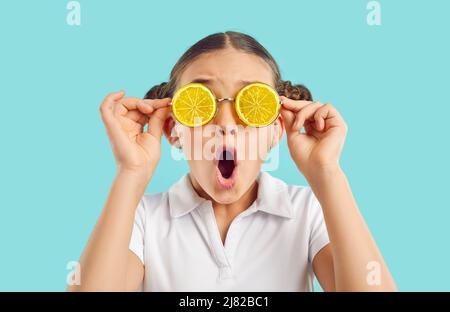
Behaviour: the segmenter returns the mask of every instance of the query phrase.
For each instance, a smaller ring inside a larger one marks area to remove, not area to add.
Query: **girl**
[[[117,163],[117,172],[104,208],[80,260],[81,284],[68,287],[72,291],[113,291],[134,290],[159,291],[312,291],[314,274],[325,291],[394,291],[397,287],[360,213],[343,170],[338,165],[348,127],[333,105],[313,102],[310,92],[303,86],[283,81],[277,64],[268,51],[253,38],[245,34],[229,31],[208,36],[193,45],[174,66],[168,82],[151,88],[144,99],[126,97],[123,91],[108,95],[99,108]],[[214,134],[203,136],[196,143],[194,132],[207,126],[189,127],[180,123],[170,105],[175,92],[189,83],[201,83],[221,99],[214,117],[208,124],[216,129]],[[243,131],[243,123],[233,106],[234,96],[244,87],[255,81],[273,87],[280,96],[282,104],[279,115],[266,127],[249,127],[252,131]],[[174,147],[182,148],[191,170],[167,191],[159,194],[144,195],[144,191],[151,180],[159,159],[162,133]],[[286,132],[288,148],[300,174],[304,175],[311,187],[290,186],[260,169],[265,156],[281,139]],[[192,156],[199,148],[203,151],[211,141],[218,144],[213,158]],[[266,147],[263,154],[252,158],[250,142]]]

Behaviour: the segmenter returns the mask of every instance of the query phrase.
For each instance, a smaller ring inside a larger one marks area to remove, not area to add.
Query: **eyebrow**
[[[210,84],[214,81],[212,79],[202,78],[198,78],[193,80],[192,79],[191,83],[199,83],[206,84]],[[237,84],[244,86],[253,83],[258,82],[260,81],[254,81],[238,80]]]

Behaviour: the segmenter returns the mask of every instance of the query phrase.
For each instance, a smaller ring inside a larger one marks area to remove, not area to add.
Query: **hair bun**
[[[144,99],[162,99],[166,97],[167,97],[167,82],[163,82],[163,83],[154,86],[148,91],[144,97]]]
[[[311,101],[313,100],[312,95],[308,88],[307,88],[303,85],[300,84],[292,85],[291,81],[287,80],[289,81],[281,81],[277,87],[277,92],[281,95],[294,100],[298,100]]]

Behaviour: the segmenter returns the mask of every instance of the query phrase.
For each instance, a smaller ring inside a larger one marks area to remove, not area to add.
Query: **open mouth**
[[[224,150],[220,155],[218,166],[220,172],[222,176],[226,179],[230,178],[232,174],[235,167],[235,165],[234,156],[232,152],[228,150]]]
[[[225,188],[230,189],[234,184],[235,170],[237,165],[236,158],[236,151],[234,148],[228,147],[223,146],[223,147],[219,149],[216,156],[218,176],[218,180],[220,185]]]

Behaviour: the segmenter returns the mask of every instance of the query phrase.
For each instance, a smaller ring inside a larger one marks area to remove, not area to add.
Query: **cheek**
[[[199,174],[199,175],[203,175],[202,173],[206,172],[211,169],[207,169],[207,165],[204,160],[187,160],[188,164],[191,170],[192,171]]]
[[[265,157],[267,153],[270,149],[271,144],[273,135],[272,126],[260,128],[249,128],[239,136],[238,145],[238,159],[253,161],[257,160],[261,161]],[[239,157],[239,152],[241,152],[241,157]]]
[[[189,168],[189,170],[205,191],[209,190],[214,180],[213,179],[215,176],[212,175],[213,171],[215,174],[215,169],[211,161],[199,160],[189,160],[187,161]]]
[[[277,130],[277,126],[273,125],[269,125],[269,126],[262,128],[260,132],[260,137],[259,141],[261,146],[261,151],[270,152],[271,149],[273,145],[277,139],[276,136]]]
[[[214,162],[216,147],[217,143],[215,142],[214,138],[208,137],[197,136],[191,131],[190,135],[191,135],[190,139],[185,147],[185,151],[184,152],[190,168],[201,176],[209,175],[214,168],[215,167]]]
[[[186,160],[190,161],[191,160],[196,160],[194,161],[200,160],[202,156],[202,152],[204,141],[201,136],[201,133],[198,137],[199,129],[192,128],[183,126],[182,130],[183,130],[180,138],[182,143],[183,150]]]

